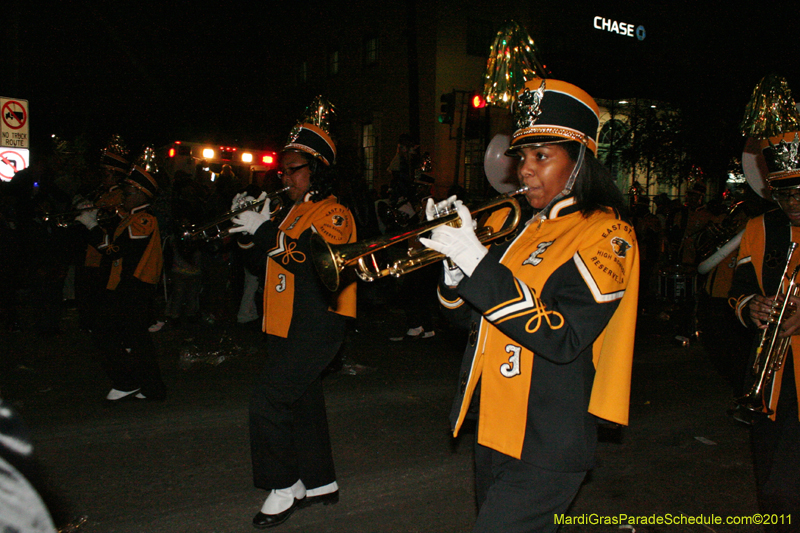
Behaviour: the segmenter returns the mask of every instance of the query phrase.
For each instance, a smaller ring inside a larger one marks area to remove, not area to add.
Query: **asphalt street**
[[[159,349],[159,359],[169,391],[166,402],[131,401],[109,406],[102,401],[109,387],[86,332],[80,329],[76,310],[66,308],[60,321],[61,334],[41,335],[28,326],[36,320],[37,309],[23,307],[21,332],[0,336],[0,395],[21,415],[31,432],[42,479],[41,489],[58,526],[83,533],[229,533],[254,531],[250,521],[266,495],[251,485],[246,402],[264,351],[260,332],[228,318],[211,325],[171,326],[153,334]],[[340,494],[338,505],[302,508],[274,531],[314,533],[468,533],[475,521],[471,431],[454,440],[449,433],[448,417],[465,336],[439,322],[435,338],[391,343],[388,338],[403,331],[403,314],[382,298],[362,298],[359,320],[348,335],[341,364],[324,379]],[[598,464],[585,483],[568,515],[574,523],[563,525],[563,532],[760,532],[758,525],[726,525],[725,520],[752,516],[757,510],[747,429],[727,416],[733,393],[699,341],[683,346],[675,340],[674,320],[653,312],[639,318],[629,428],[606,428],[598,453]],[[669,524],[619,522],[626,517],[674,522]],[[716,516],[723,524],[691,524],[691,520]],[[580,523],[618,520],[617,524]]]

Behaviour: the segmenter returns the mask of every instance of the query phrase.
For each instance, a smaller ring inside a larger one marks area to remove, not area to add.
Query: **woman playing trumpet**
[[[598,420],[627,424],[630,377],[638,291],[638,248],[632,225],[620,216],[626,205],[612,178],[595,158],[598,109],[592,97],[571,84],[551,79],[528,82],[514,109],[517,126],[507,154],[519,158],[517,173],[521,185],[527,186],[526,199],[537,212],[512,240],[486,247],[476,238],[469,209],[455,201],[462,227],[436,227],[430,239],[420,239],[426,246],[447,255],[456,269],[446,266],[438,291],[443,312],[470,331],[451,418],[455,436],[473,412],[471,406],[479,403],[475,450],[478,515],[475,532],[501,531],[506,532],[557,531],[556,516],[565,512],[594,462]],[[432,215],[436,207],[429,201],[428,212]]]
[[[254,484],[269,494],[253,520],[254,527],[265,528],[281,524],[297,509],[315,503],[335,503],[339,499],[321,380],[323,372],[336,355],[344,339],[346,317],[355,317],[355,283],[332,295],[320,283],[311,260],[310,238],[315,232],[331,243],[338,244],[356,241],[354,217],[333,195],[333,166],[336,153],[334,144],[328,133],[315,124],[304,123],[296,126],[280,156],[280,177],[293,204],[280,225],[270,220],[268,200],[261,211],[245,211],[232,219],[237,226],[229,231],[250,236],[238,244],[267,259],[264,293],[263,331],[267,333],[266,358],[263,370],[256,382],[249,406],[250,441]]]
[[[750,408],[762,411],[751,415],[751,436],[757,492],[761,512],[786,516],[800,509],[800,416],[798,412],[798,367],[800,359],[800,313],[793,312],[800,303],[798,295],[785,295],[793,270],[800,260],[800,251],[789,251],[793,242],[800,242],[800,165],[798,131],[763,140],[762,149],[768,172],[764,178],[778,207],[748,221],[740,246],[733,280],[729,294],[739,320],[759,337],[776,315],[776,306],[789,298],[786,319],[775,325],[778,338],[790,339],[789,348],[781,367],[776,369],[760,392],[757,403]],[[787,524],[783,518],[781,523],[765,526],[765,531],[797,531],[797,524]],[[758,378],[758,372],[747,376],[746,388]],[[740,403],[746,406],[749,393]],[[755,360],[760,355],[756,353],[750,357]],[[787,157],[781,157],[782,150]]]

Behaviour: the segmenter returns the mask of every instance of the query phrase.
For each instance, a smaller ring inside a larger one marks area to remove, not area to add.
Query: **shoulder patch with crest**
[[[614,252],[618,257],[622,258],[626,257],[627,252],[632,246],[631,244],[621,237],[618,236],[611,239],[611,244]]]

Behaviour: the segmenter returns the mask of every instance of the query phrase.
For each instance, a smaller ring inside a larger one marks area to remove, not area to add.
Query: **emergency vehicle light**
[[[203,149],[202,154],[205,159],[213,159],[215,155],[214,150],[210,148],[207,148]]]
[[[241,158],[243,162],[248,163],[252,162],[253,160],[253,154],[248,152],[243,152]]]
[[[265,164],[270,165],[274,163],[274,157],[271,155],[264,155],[262,158],[262,162]]]
[[[175,157],[176,153],[176,149],[173,147],[171,147],[168,151],[168,157],[171,158]]]

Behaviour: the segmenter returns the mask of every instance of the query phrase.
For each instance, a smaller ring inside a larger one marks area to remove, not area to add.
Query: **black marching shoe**
[[[259,529],[263,529],[279,525],[286,521],[296,509],[304,506],[305,498],[300,500],[296,499],[290,507],[284,511],[276,514],[267,514],[260,512],[257,513],[253,519],[253,526]]]
[[[295,484],[290,487],[283,489],[273,489],[270,493],[262,506],[261,510],[257,513],[253,519],[253,526],[259,529],[267,528],[279,525],[286,521],[296,509],[303,506],[306,495],[306,490],[301,480],[298,480]]]
[[[279,525],[286,521],[295,510],[305,508],[314,504],[319,503],[326,505],[330,505],[338,503],[339,499],[338,489],[337,491],[323,495],[307,497],[295,501],[290,508],[280,513],[272,515],[259,512],[253,519],[253,526],[259,529],[263,529]]]

